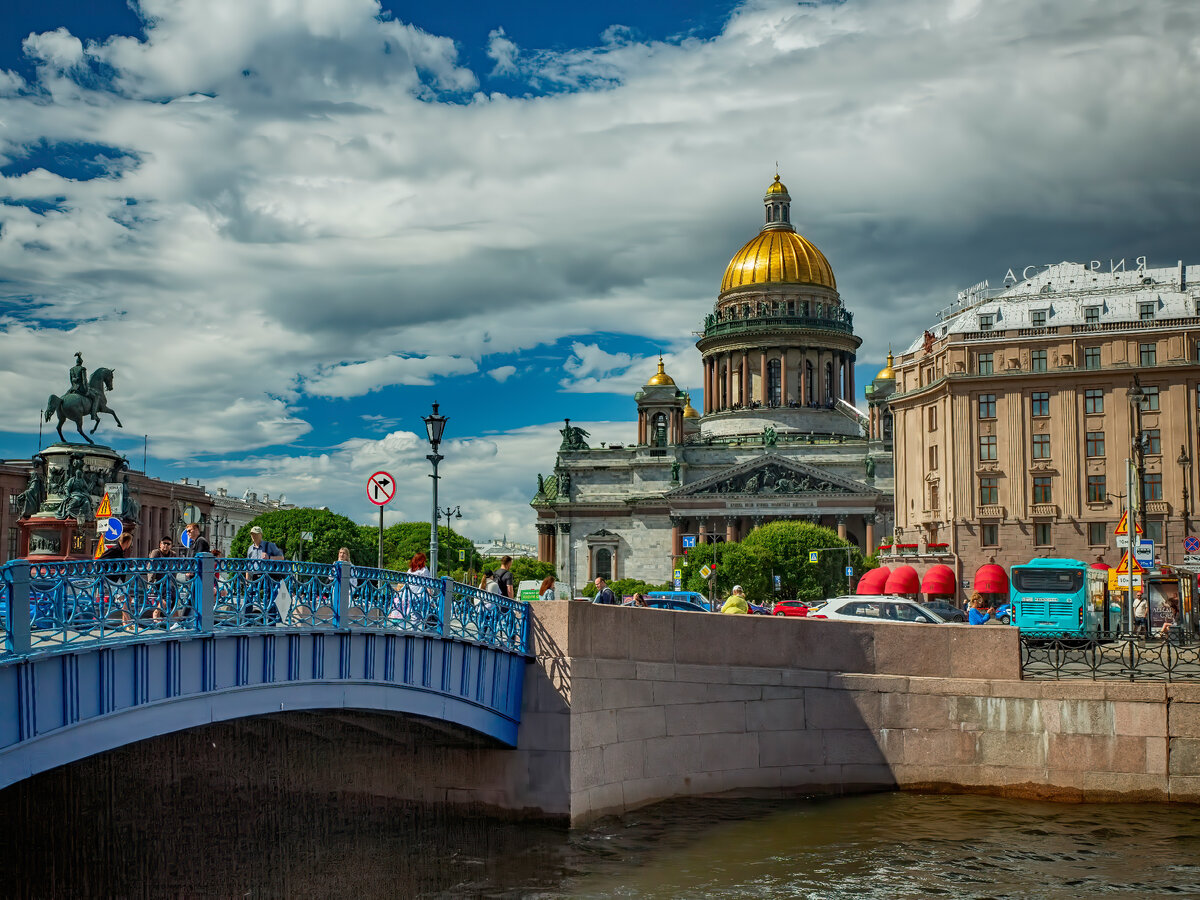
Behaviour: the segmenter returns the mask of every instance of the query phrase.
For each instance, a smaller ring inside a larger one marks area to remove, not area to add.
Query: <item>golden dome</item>
[[[701,417],[697,410],[690,404],[690,394],[685,394],[685,407],[683,411],[683,418],[688,419],[697,419]]]
[[[724,274],[720,291],[752,285],[772,283],[813,284],[820,285],[836,290],[836,282],[831,266],[818,248],[793,230],[780,228],[767,227],[743,246],[733,257]]]
[[[767,193],[768,195],[777,194],[788,194],[787,187],[780,182],[780,176],[776,174],[773,183],[768,186]]]
[[[887,359],[887,365],[876,375],[875,380],[895,380],[895,374],[893,366],[894,358],[890,350]]]
[[[653,376],[649,380],[646,384],[648,386],[674,386],[675,382],[670,376],[665,373],[663,360],[660,355],[658,363],[658,372]]]

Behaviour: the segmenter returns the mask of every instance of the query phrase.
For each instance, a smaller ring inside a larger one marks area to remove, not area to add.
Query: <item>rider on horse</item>
[[[88,374],[80,352],[75,352],[75,358],[76,364],[70,369],[69,376],[71,386],[64,396],[71,394],[77,394],[86,400],[90,406],[94,404],[94,396],[88,385]]]

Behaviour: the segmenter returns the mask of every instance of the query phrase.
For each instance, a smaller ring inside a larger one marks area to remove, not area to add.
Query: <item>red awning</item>
[[[921,582],[921,592],[926,595],[952,595],[956,593],[956,577],[954,572],[949,566],[942,564],[936,564],[926,572]]]
[[[867,571],[860,579],[856,589],[856,594],[876,594],[883,593],[887,578],[891,573],[891,569],[885,565]]]
[[[1091,564],[1090,568],[1105,571],[1109,570],[1111,568],[1108,564],[1101,562],[1097,562]]]
[[[909,565],[901,565],[891,572],[885,584],[885,593],[892,594],[916,594],[919,590],[919,578],[915,569]]]
[[[1009,583],[1007,574],[1001,566],[994,564],[985,564],[978,569],[976,573],[973,588],[980,593],[988,593],[1007,594],[1009,590]]]

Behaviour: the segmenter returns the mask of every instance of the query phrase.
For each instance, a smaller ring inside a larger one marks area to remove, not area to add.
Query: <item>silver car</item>
[[[852,595],[833,598],[810,606],[806,618],[862,622],[885,622],[907,624],[944,624],[947,620],[918,603],[899,596],[887,595]]]

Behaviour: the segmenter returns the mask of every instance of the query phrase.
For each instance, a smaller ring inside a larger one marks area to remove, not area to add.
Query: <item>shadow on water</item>
[[[983,797],[889,794],[805,801],[688,800],[664,804],[571,832],[556,826],[493,819],[361,792],[296,789],[295,781],[230,786],[187,774],[172,775],[168,790],[128,768],[75,765],[44,774],[0,793],[0,897],[154,896],[205,897],[377,897],[692,898],[874,897],[1061,898],[1087,896],[1200,896],[1200,827],[1195,808],[1160,805],[1057,805]]]

